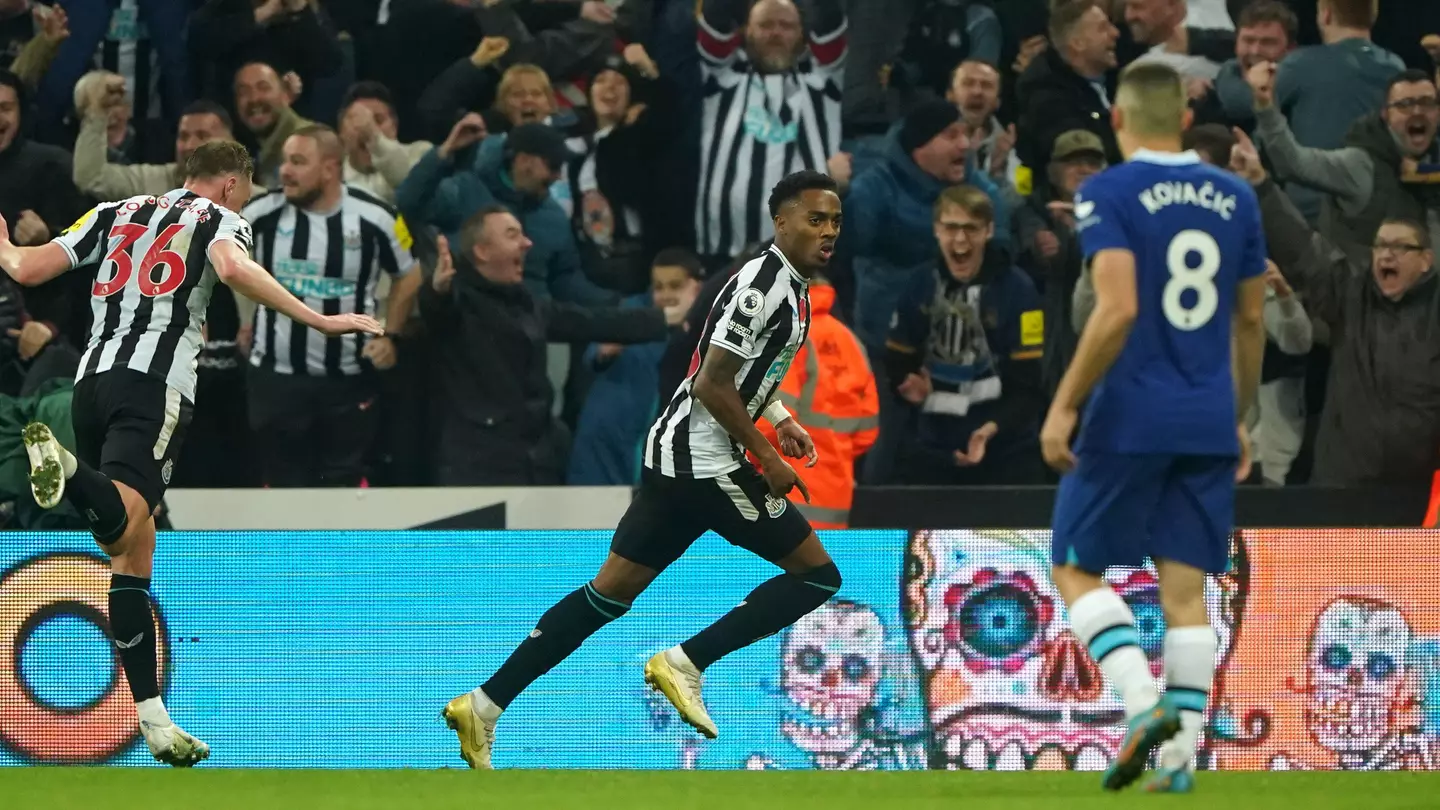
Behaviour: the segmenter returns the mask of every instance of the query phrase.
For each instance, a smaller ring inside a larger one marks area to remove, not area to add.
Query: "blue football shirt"
[[[1083,253],[1088,264],[1101,250],[1125,250],[1135,255],[1138,316],[1121,354],[1094,390],[1086,408],[1077,449],[1132,454],[1238,455],[1231,349],[1232,319],[1239,282],[1264,273],[1267,252],[1256,195],[1244,179],[1203,163],[1193,151],[1180,154],[1140,151],[1126,163],[1109,168],[1087,180],[1075,197],[1075,215]]]

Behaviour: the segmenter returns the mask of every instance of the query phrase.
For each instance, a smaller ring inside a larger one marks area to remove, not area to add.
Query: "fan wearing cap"
[[[853,256],[856,281],[855,332],[870,351],[882,354],[896,301],[920,267],[933,258],[932,208],[945,188],[963,183],[982,189],[995,203],[996,241],[1008,242],[1009,218],[996,185],[969,158],[970,143],[960,111],[950,102],[935,99],[917,106],[889,133],[883,160],[865,170],[853,181],[845,202],[847,226],[842,237],[843,249]]]
[[[574,237],[564,210],[549,194],[550,186],[562,177],[568,163],[574,156],[560,131],[541,123],[520,124],[508,133],[488,136],[483,117],[471,112],[456,123],[445,140],[423,157],[396,191],[397,204],[409,223],[433,226],[454,243],[461,226],[472,214],[488,206],[503,205],[517,217],[534,245],[524,259],[524,283],[536,296],[575,302],[595,301],[604,295],[584,277]]]
[[[1027,199],[1026,216],[1017,216],[1021,266],[1030,270],[1037,280],[1043,280],[1045,323],[1049,326],[1041,372],[1046,390],[1052,393],[1074,354],[1078,332],[1072,325],[1071,297],[1081,275],[1082,263],[1078,242],[1075,237],[1072,203],[1075,194],[1085,180],[1106,168],[1105,146],[1101,138],[1089,129],[1073,129],[1060,134],[1054,141],[1044,179]]]

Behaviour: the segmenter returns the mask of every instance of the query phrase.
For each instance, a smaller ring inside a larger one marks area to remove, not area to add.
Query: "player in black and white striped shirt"
[[[168,484],[190,412],[205,309],[216,277],[242,294],[327,333],[382,332],[375,320],[359,315],[320,316],[292,296],[248,257],[251,229],[234,211],[250,197],[253,166],[246,149],[234,142],[214,141],[197,148],[187,161],[185,187],[157,196],[141,196],[97,206],[53,241],[43,246],[21,248],[11,244],[7,224],[0,218],[0,266],[20,284],[38,285],[76,267],[98,265],[91,293],[94,322],[87,350],[81,361],[72,401],[75,454],[60,446],[46,425],[34,422],[24,429],[33,492],[40,507],[53,508],[67,494],[111,559],[109,625],[137,707],[141,730],[155,759],[181,767],[208,757],[209,748],[174,725],[160,699],[156,671],[156,648],[149,592],[155,537],[153,515]]]
[[[810,325],[808,279],[829,263],[840,228],[841,204],[833,179],[807,170],[787,177],[774,188],[769,203],[777,238],[765,253],[742,268],[716,300],[688,375],[651,431],[641,489],[615,531],[608,558],[595,578],[546,611],[528,637],[484,685],[451,701],[443,711],[448,724],[459,734],[462,757],[474,768],[490,768],[494,729],[499,715],[530,683],[566,658],[591,634],[626,612],[633,600],[701,535],[710,530],[780,566],[785,572],[760,585],[735,609],[686,642],[654,655],[645,666],[645,680],[669,699],[685,721],[709,738],[718,735],[701,697],[701,671],[725,655],[783,630],[827,601],[841,586],[840,574],[808,522],[784,497],[803,482],[754,424],[763,415],[776,426],[784,455],[816,461],[813,441],[773,397]],[[763,474],[743,458],[742,449],[756,456]]]

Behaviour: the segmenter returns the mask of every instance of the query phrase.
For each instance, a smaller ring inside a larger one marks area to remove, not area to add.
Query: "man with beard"
[[[1019,156],[1026,166],[1036,169],[1049,165],[1052,147],[1060,134],[1075,129],[1089,129],[1102,139],[1108,163],[1120,162],[1121,157],[1109,121],[1110,93],[1107,77],[1117,64],[1115,48],[1119,32],[1111,22],[1103,4],[1095,0],[1071,0],[1055,6],[1051,13],[1049,24],[1050,47],[1034,59],[1017,81]]]
[[[837,154],[841,131],[841,96],[844,59],[847,49],[845,12],[840,0],[816,0],[810,10],[808,43],[799,11],[791,0],[758,0],[745,12],[745,0],[703,0],[697,33],[704,88],[701,124],[700,176],[695,218],[698,251],[711,267],[723,266],[747,244],[770,236],[772,223],[765,208],[765,191],[790,173],[806,169],[824,171],[835,158],[832,172],[843,187],[849,180],[848,159]]]
[[[253,62],[244,66],[236,73],[234,82],[235,106],[241,121],[258,147],[256,166],[256,182],[272,189],[277,184],[279,168],[283,159],[283,147],[289,137],[302,128],[313,124],[292,110],[290,90],[273,67],[262,62]]]
[[[1251,68],[1263,61],[1279,63],[1295,46],[1299,22],[1293,10],[1278,0],[1257,0],[1246,7],[1239,17],[1234,57],[1222,64],[1213,82],[1198,83],[1193,79],[1189,84],[1196,124],[1222,123],[1252,131],[1255,125],[1253,99],[1246,75]]]
[[[384,202],[341,181],[343,146],[333,129],[312,124],[291,135],[284,144],[279,189],[253,201],[242,212],[256,232],[255,253],[282,285],[314,308],[327,314],[372,314],[375,286],[382,271],[395,278],[388,304],[387,334],[399,334],[412,310],[421,279],[410,251],[412,240],[403,220]],[[390,338],[327,337],[263,306],[243,332],[242,344],[251,342],[249,386],[250,423],[257,440],[265,483],[271,487],[358,486],[365,474],[365,462],[376,427],[374,371],[388,369],[396,362],[396,346]]]
[[[996,115],[1000,106],[1001,76],[994,66],[974,59],[959,63],[953,73],[947,99],[957,106],[964,121],[971,150],[977,166],[986,171],[999,183],[1016,186],[1020,162],[1014,150],[1016,132],[1013,124],[1008,127],[1002,125]]]
[[[1246,75],[1252,89],[1259,126],[1257,132],[1276,175],[1327,193],[1318,227],[1358,265],[1368,264],[1372,240],[1382,221],[1395,217],[1425,224],[1434,240],[1440,240],[1440,195],[1432,177],[1418,174],[1418,166],[1433,159],[1437,126],[1440,122],[1440,100],[1433,77],[1420,70],[1407,70],[1396,75],[1389,83],[1381,111],[1358,119],[1351,128],[1344,148],[1329,150],[1300,146],[1275,101],[1275,64],[1262,61]]]

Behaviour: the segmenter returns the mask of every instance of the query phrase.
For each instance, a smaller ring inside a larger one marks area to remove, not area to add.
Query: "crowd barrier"
[[[1049,577],[1047,531],[859,530],[822,533],[846,580],[838,598],[791,629],[723,660],[708,671],[705,695],[722,736],[707,742],[678,722],[668,704],[642,685],[645,658],[689,636],[735,604],[772,572],[766,564],[707,535],[618,621],[523,694],[502,720],[495,757],[497,767],[764,769],[1096,769],[1104,766],[1121,737],[1120,704],[1073,636]],[[213,746],[209,767],[464,767],[438,713],[449,698],[482,682],[550,604],[592,576],[609,543],[606,531],[426,532],[174,532],[161,538],[154,578],[165,698],[178,722]],[[1231,572],[1212,579],[1207,594],[1222,653],[1198,765],[1208,769],[1438,769],[1440,757],[1440,533],[1418,529],[1245,529],[1234,535]],[[86,535],[9,534],[0,548],[0,764],[76,763],[153,764],[136,734],[130,696],[103,632],[108,572]],[[1156,674],[1164,628],[1150,571],[1114,571],[1110,580],[1133,607]]]

